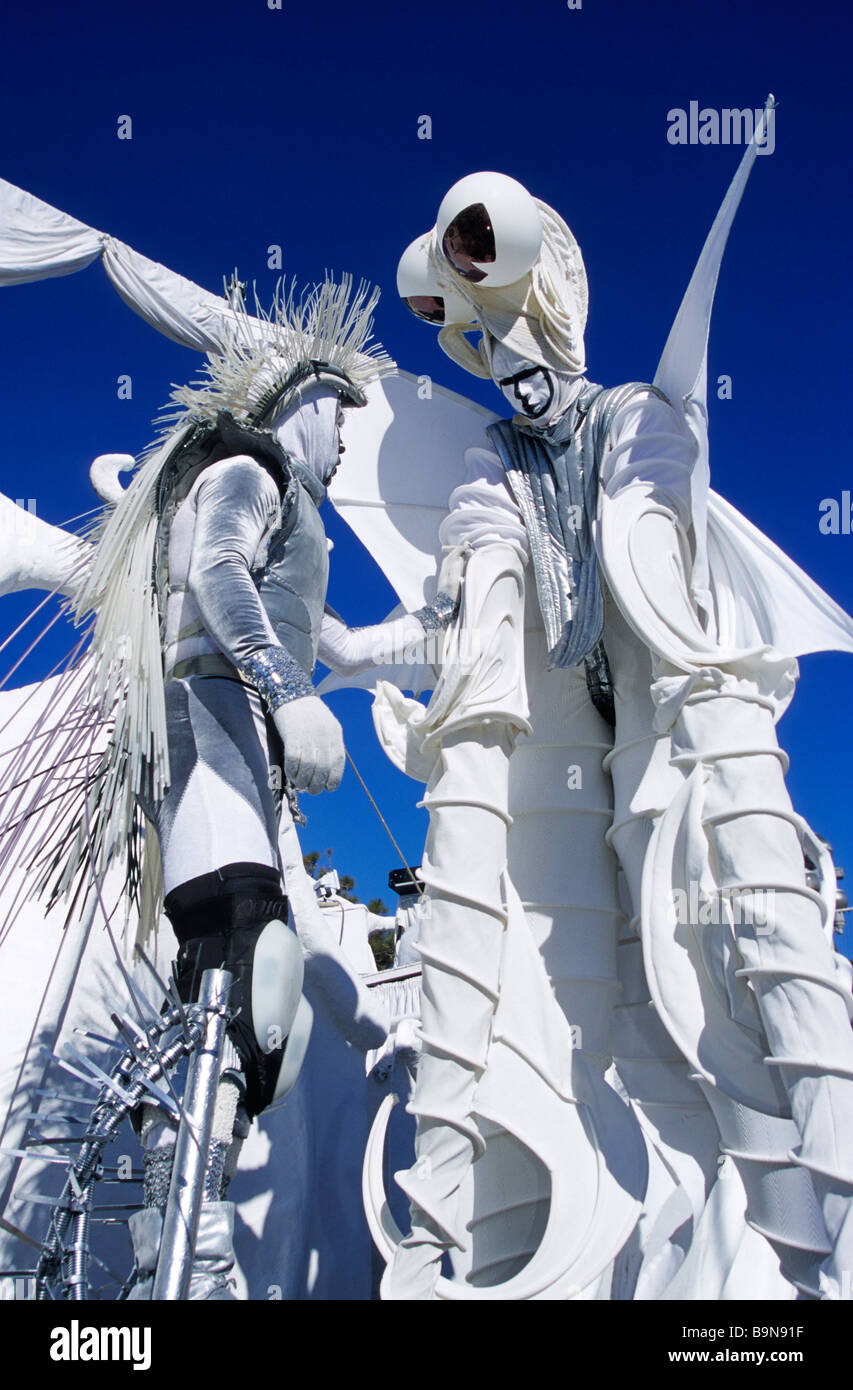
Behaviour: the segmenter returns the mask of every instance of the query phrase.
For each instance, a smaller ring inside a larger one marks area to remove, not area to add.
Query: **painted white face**
[[[551,371],[527,359],[522,358],[501,344],[496,344],[492,353],[492,375],[496,383],[515,411],[523,414],[532,420],[544,420],[548,415],[555,398],[554,376]]]
[[[583,376],[551,370],[522,357],[503,344],[495,342],[492,348],[492,377],[516,412],[525,415],[534,426],[544,429],[554,423],[569,407],[583,389],[584,381]]]

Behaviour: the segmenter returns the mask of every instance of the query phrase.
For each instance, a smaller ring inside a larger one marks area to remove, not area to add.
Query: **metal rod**
[[[202,976],[198,1003],[207,1011],[203,1043],[190,1059],[184,1102],[184,1115],[178,1131],[170,1190],[164,1216],[160,1250],[151,1301],[183,1301],[187,1298],[200,1216],[217,1089],[219,1083],[227,1021],[227,1007],[233,976],[226,970],[206,970]]]

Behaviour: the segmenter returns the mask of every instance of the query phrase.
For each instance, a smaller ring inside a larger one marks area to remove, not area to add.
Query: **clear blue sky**
[[[724,260],[712,330],[710,374],[732,376],[733,399],[711,403],[712,483],[850,610],[853,606],[852,536],[820,534],[818,504],[853,484],[846,424],[850,366],[849,14],[840,6],[779,0],[583,0],[579,10],[559,0],[483,6],[324,3],[269,9],[265,0],[158,0],[143,6],[47,2],[26,11],[20,4],[5,18],[0,111],[4,136],[1,175],[216,291],[234,265],[267,296],[276,277],[266,266],[267,246],[283,245],[286,271],[308,281],[328,268],[369,276],[383,287],[377,332],[401,365],[501,409],[496,389],[467,376],[440,354],[433,332],[410,318],[395,297],[394,272],[401,249],[432,223],[442,194],[459,176],[486,167],[512,174],[566,216],[584,251],[591,288],[588,357],[591,378],[607,384],[650,376],[708,227],[741,152],[729,146],[671,146],[665,138],[670,107],[759,107],[771,89],[780,101],[775,154],[758,160]],[[121,304],[98,265],[81,274],[1,292],[3,439],[0,449],[0,488],[13,497],[34,497],[41,516],[57,523],[92,506],[87,465],[99,451],[139,451],[171,384],[191,377],[199,359],[157,335]],[[852,872],[849,658],[825,654],[804,659],[800,691],[779,732],[793,759],[789,783],[796,805]],[[355,875],[362,897],[382,893],[395,856],[351,772],[335,797],[306,798],[305,849],[334,846],[339,867]],[[347,691],[332,697],[354,755],[409,857],[419,858],[425,827],[417,785],[396,774],[375,746],[366,695]],[[384,617],[394,598],[368,557],[332,516],[333,556],[330,601],[351,623]],[[115,379],[127,372],[133,379],[133,400],[117,400]],[[132,116],[133,140],[117,140],[117,120]],[[28,604],[6,599],[3,628]],[[432,117],[432,140],[416,137],[421,115]],[[42,659],[25,668],[32,679],[48,668]]]

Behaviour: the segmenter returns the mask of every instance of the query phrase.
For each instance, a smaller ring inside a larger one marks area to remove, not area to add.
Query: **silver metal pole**
[[[185,1114],[178,1131],[170,1189],[164,1216],[160,1251],[152,1293],[152,1301],[183,1301],[187,1298],[200,1216],[217,1089],[220,1078],[226,1026],[226,1012],[233,976],[226,970],[207,970],[202,974],[198,1003],[207,1009],[204,1038],[201,1047],[190,1059],[184,1101]]]

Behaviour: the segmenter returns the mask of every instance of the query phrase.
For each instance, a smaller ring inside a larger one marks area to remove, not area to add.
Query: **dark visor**
[[[494,232],[488,212],[484,204],[478,203],[465,208],[448,227],[442,240],[442,247],[445,257],[462,277],[474,282],[482,281],[487,274],[473,263],[490,263],[496,260],[496,248]]]
[[[445,310],[444,299],[439,296],[421,295],[404,297],[404,302],[415,316],[424,321],[435,324],[445,324]]]

